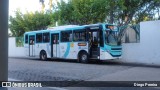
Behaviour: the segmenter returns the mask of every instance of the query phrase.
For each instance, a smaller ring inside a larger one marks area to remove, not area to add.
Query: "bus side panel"
[[[29,45],[28,44],[24,44],[24,52],[26,56],[29,56]]]
[[[50,58],[51,58],[51,53],[49,52],[51,52],[49,43],[36,43],[35,47],[36,49],[35,50],[36,54],[35,52],[36,57],[39,57],[41,51],[43,50],[47,53],[47,57]]]
[[[88,54],[88,44],[85,42],[68,42],[66,43],[61,43],[60,46],[60,56],[61,58],[70,59],[77,59],[78,54],[81,50],[85,50]]]
[[[73,50],[72,51],[71,58],[74,54],[74,59],[77,59],[78,57],[79,52],[83,50],[87,52],[88,54],[88,43],[84,42],[74,42],[72,46]]]
[[[50,43],[48,43],[45,45],[46,49],[47,57],[50,58],[51,58],[51,47]]]
[[[75,42],[71,42],[70,45],[70,50],[69,54],[67,58],[72,59],[77,59],[78,49],[77,48],[79,47],[77,47]]]
[[[40,53],[40,52],[43,48],[43,44],[41,43],[36,43],[35,48],[36,46],[35,53],[36,51],[35,56],[38,57],[39,57]]]
[[[35,55],[36,57],[39,56],[39,49],[40,45],[36,43],[35,46]]]
[[[60,43],[60,49],[59,47],[60,51],[60,55],[59,53],[60,57],[61,58],[67,58],[69,54],[70,50],[70,42],[66,42],[64,43]]]

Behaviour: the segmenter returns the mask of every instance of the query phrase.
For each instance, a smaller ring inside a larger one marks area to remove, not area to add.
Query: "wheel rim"
[[[82,59],[84,62],[87,58],[87,55],[82,55]]]

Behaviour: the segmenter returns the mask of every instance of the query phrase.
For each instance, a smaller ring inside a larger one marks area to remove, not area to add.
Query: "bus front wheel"
[[[45,51],[41,51],[40,54],[40,59],[43,60],[47,60],[47,55]]]
[[[83,53],[80,53],[79,57],[79,61],[83,63],[88,63],[89,62],[88,58],[88,54],[85,52],[81,52]]]

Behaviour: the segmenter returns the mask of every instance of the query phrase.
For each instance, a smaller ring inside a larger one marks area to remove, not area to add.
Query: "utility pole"
[[[0,81],[8,81],[8,8],[9,0],[0,0]],[[2,89],[5,90],[7,89]]]

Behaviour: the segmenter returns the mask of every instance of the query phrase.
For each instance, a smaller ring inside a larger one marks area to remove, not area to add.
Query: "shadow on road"
[[[143,64],[141,63],[126,63],[116,60],[111,60],[103,61],[93,60],[95,61],[91,61],[88,63],[86,64],[93,64],[100,65],[104,65],[111,66],[109,65],[114,66],[125,66],[138,67],[145,67],[156,68],[160,68],[160,66],[158,65]],[[46,61],[49,61],[54,62],[52,61],[59,62],[73,63],[79,63],[75,60],[71,60],[59,59],[50,59]],[[83,64],[85,63],[81,63],[79,64]]]
[[[109,65],[114,66],[124,66],[139,67],[145,67],[156,68],[160,68],[160,65],[153,65],[149,64],[137,63],[130,63],[122,62],[118,60],[111,60],[103,61],[93,60],[95,61],[91,61],[88,63],[87,64],[102,65],[104,65],[111,66]],[[65,59],[49,59],[43,62],[58,62],[73,63],[78,63],[77,61],[75,60],[69,59],[71,60]],[[27,58],[17,57],[19,58],[15,57],[8,57],[10,58],[19,59],[30,60],[41,61],[43,61],[37,58]],[[83,64],[85,63],[80,63],[78,64]]]

